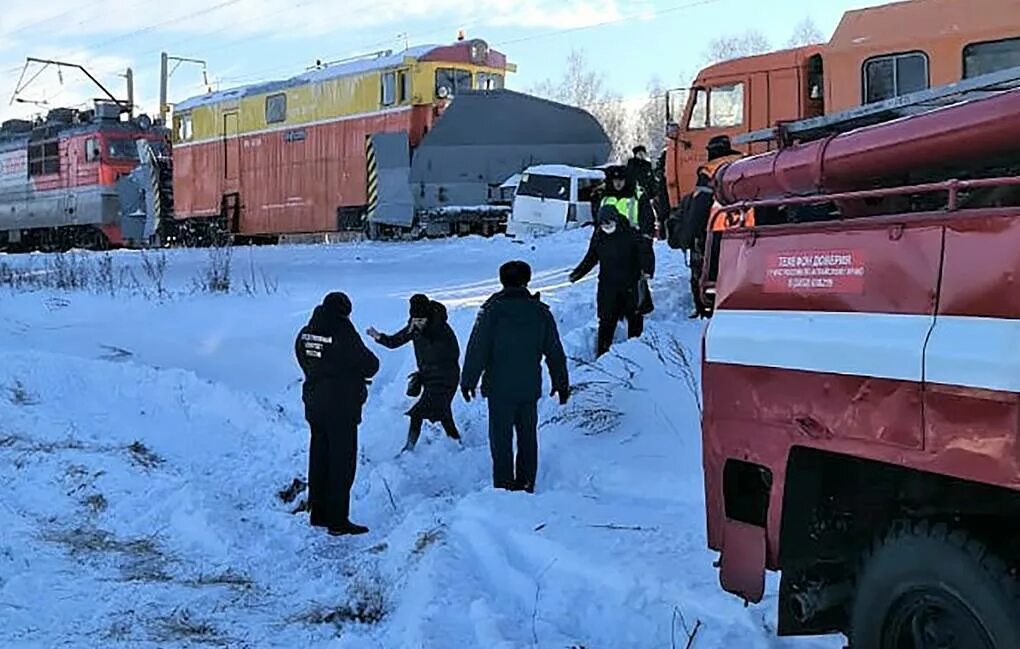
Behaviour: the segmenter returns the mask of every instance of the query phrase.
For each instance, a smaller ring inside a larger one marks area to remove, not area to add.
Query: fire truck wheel
[[[854,649],[1014,649],[1020,646],[1020,613],[1017,586],[1006,565],[981,543],[962,532],[951,532],[946,526],[923,523],[901,523],[875,544],[864,560],[858,580],[850,623],[850,635]]]

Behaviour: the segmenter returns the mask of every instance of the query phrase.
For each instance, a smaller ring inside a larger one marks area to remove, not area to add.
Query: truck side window
[[[874,103],[929,88],[929,64],[927,55],[923,51],[870,58],[863,65],[863,86],[864,103]]]
[[[969,78],[1020,66],[1020,37],[995,41],[975,43],[966,46],[963,51],[963,62],[964,78]]]
[[[727,85],[714,87],[710,89],[709,110],[709,122],[711,127],[715,128],[740,126],[743,122],[744,100],[743,83],[735,83]]]
[[[695,92],[694,99],[688,124],[688,129],[702,129],[708,127],[708,92],[704,89],[699,88]]]

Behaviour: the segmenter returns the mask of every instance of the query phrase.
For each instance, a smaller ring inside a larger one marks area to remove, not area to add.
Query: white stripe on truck
[[[712,317],[706,333],[706,358],[708,362],[871,377],[896,380],[934,383],[1020,393],[1020,320],[964,316],[942,316],[839,312],[748,310],[718,310]]]

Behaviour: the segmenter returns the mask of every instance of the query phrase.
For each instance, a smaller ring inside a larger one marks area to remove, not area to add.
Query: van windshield
[[[523,174],[517,190],[518,195],[560,200],[569,200],[570,178],[538,174]]]

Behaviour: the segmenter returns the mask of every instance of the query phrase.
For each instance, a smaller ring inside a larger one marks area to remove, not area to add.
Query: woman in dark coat
[[[455,333],[448,323],[447,310],[443,305],[421,294],[416,294],[410,298],[409,321],[403,329],[392,335],[382,334],[373,327],[366,332],[379,344],[390,349],[396,349],[412,341],[423,395],[407,413],[410,417],[408,438],[403,451],[413,450],[419,438],[424,420],[439,422],[449,438],[460,441],[460,436],[453,418],[451,405],[459,384],[460,372],[459,360],[460,354],[459,346]]]
[[[597,339],[597,356],[603,355],[610,350],[618,322],[624,319],[628,322],[628,338],[639,337],[643,331],[643,317],[638,309],[638,285],[641,278],[652,274],[652,264],[648,250],[639,233],[612,206],[603,206],[597,214],[598,224],[594,231],[586,254],[577,267],[570,273],[569,282],[577,282],[598,266],[599,270],[597,292],[597,313],[599,321]]]

